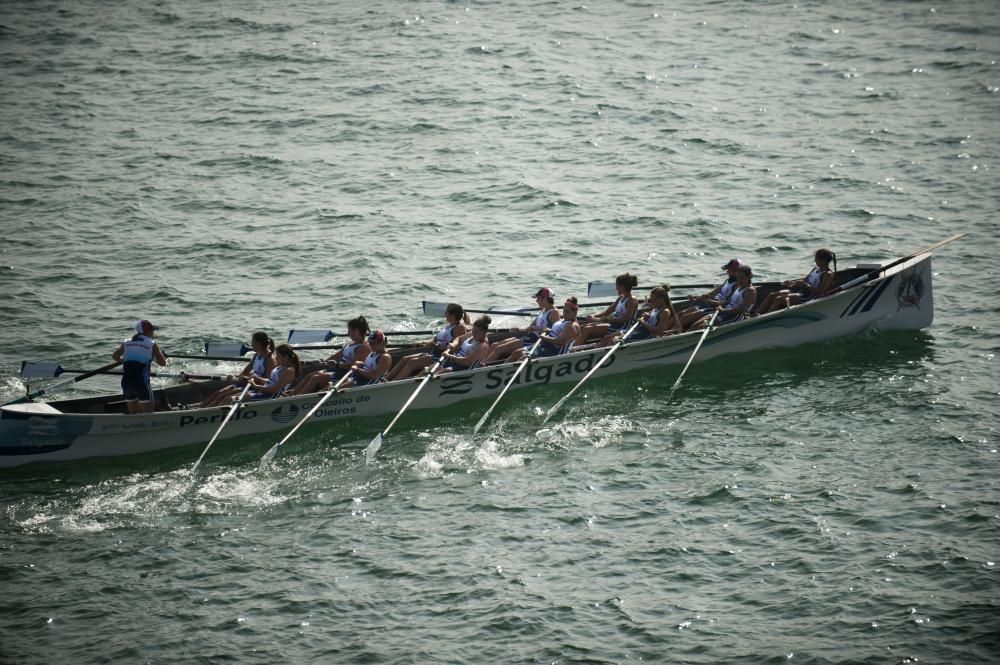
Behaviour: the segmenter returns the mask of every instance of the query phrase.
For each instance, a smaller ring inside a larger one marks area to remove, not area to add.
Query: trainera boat
[[[0,467],[86,458],[137,454],[175,447],[206,443],[215,435],[229,408],[184,408],[170,405],[195,404],[222,385],[219,380],[178,384],[156,390],[159,411],[152,414],[127,415],[120,395],[4,405],[0,410]],[[704,361],[724,354],[802,345],[860,333],[867,330],[922,329],[933,320],[931,250],[947,241],[883,266],[863,265],[837,273],[840,290],[832,295],[781,311],[714,328],[705,338],[695,360]],[[594,374],[594,378],[636,371],[663,373],[671,381],[679,370],[672,365],[685,364],[703,333],[696,331],[622,345]],[[388,420],[411,397],[420,379],[413,379],[346,389],[330,398],[312,417],[315,424],[336,425],[346,419],[381,416]],[[517,364],[501,364],[434,377],[408,408],[415,410],[445,407],[472,399],[496,396],[513,375]],[[246,403],[240,407],[220,434],[220,439],[289,430],[317,404],[321,393]],[[579,382],[606,353],[607,349],[594,349],[531,361],[512,388]],[[778,284],[758,284],[758,301]],[[568,388],[552,389],[554,400],[565,394]]]

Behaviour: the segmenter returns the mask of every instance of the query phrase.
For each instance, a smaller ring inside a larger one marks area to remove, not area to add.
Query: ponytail
[[[288,344],[281,344],[275,350],[277,354],[289,358],[293,361],[293,368],[295,375],[295,379],[298,379],[301,374],[302,368],[302,363],[295,350],[291,348]]]

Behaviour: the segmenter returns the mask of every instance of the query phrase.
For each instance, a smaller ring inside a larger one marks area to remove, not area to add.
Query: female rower
[[[388,380],[386,376],[392,365],[392,357],[386,350],[386,335],[380,330],[376,330],[369,335],[367,339],[372,350],[364,360],[355,360],[352,377],[344,382],[356,386],[363,386]]]
[[[580,333],[580,326],[576,319],[579,308],[577,297],[571,297],[564,302],[562,310],[562,318],[551,327],[551,334],[544,334],[539,335],[542,341],[536,350],[535,357],[547,357],[565,354],[570,352]],[[513,352],[508,358],[507,362],[517,362],[523,359],[530,351],[530,347],[522,347]]]
[[[276,364],[274,355],[275,347],[274,341],[264,332],[259,331],[252,334],[251,345],[254,355],[238,375],[227,377],[228,384],[210,395],[198,405],[202,408],[206,407],[219,406],[231,402],[231,395],[240,393],[249,376],[255,376],[260,378],[269,377]]]
[[[388,381],[407,378],[415,374],[435,361],[453,340],[467,333],[465,322],[466,315],[462,306],[455,303],[447,305],[446,314],[447,325],[431,340],[424,345],[429,349],[425,352],[405,356],[395,365],[386,377]]]
[[[824,296],[834,288],[836,271],[829,268],[832,261],[835,265],[835,255],[829,249],[821,248],[814,255],[815,266],[802,280],[786,281],[781,284],[788,288],[774,292],[767,296],[758,311],[760,315],[797,305]]]
[[[363,315],[349,321],[347,327],[350,341],[324,361],[324,367],[306,374],[299,381],[290,394],[297,395],[315,392],[331,382],[340,379],[350,370],[357,359],[365,359],[372,350],[365,338],[370,332],[368,323]]]
[[[112,357],[115,361],[122,361],[123,376],[121,382],[122,392],[129,413],[154,413],[154,398],[150,383],[150,367],[153,361],[164,367],[167,363],[166,358],[154,339],[156,326],[146,320],[141,320],[134,325],[136,333],[125,341],[113,352]]]
[[[577,340],[577,344],[584,344],[589,339],[595,337],[602,337],[610,333],[620,332],[630,327],[635,320],[639,305],[638,301],[632,294],[632,289],[638,285],[638,277],[629,273],[625,273],[617,276],[615,282],[618,299],[601,314],[583,317],[580,333]]]
[[[666,283],[652,289],[649,296],[650,310],[639,319],[637,328],[632,332],[627,341],[639,341],[681,332],[678,314],[670,298],[670,286]],[[607,335],[601,342],[599,346],[608,346],[621,339],[622,333]]]
[[[737,283],[737,270],[745,264],[741,259],[734,258],[721,267],[727,274],[727,280],[711,291],[701,296],[688,296],[688,305],[678,311],[682,327],[686,329],[706,315],[717,309],[720,304],[725,305]]]
[[[745,319],[756,302],[756,288],[752,284],[752,268],[748,265],[743,265],[737,271],[737,285],[726,304],[719,305],[715,325],[720,325]],[[691,329],[703,328],[707,326],[711,315],[706,315],[692,325]]]
[[[288,344],[281,344],[275,350],[277,363],[266,380],[255,376],[249,376],[248,380],[252,387],[247,394],[248,401],[258,401],[283,396],[287,390],[295,381],[301,373],[301,362],[295,351]],[[232,399],[237,399],[234,395]]]
[[[541,311],[527,330],[528,334],[520,337],[516,336],[493,345],[483,364],[488,364],[505,357],[522,346],[531,346],[545,330],[550,329],[560,318],[559,312],[555,309],[554,304],[555,292],[548,288],[542,288],[535,295],[536,302]],[[519,332],[520,328],[511,328],[512,332]]]
[[[441,355],[444,362],[436,373],[440,374],[455,371],[473,369],[479,366],[490,350],[490,343],[487,337],[491,320],[490,316],[484,315],[475,321],[470,332],[453,342]],[[457,346],[457,350],[451,350]]]

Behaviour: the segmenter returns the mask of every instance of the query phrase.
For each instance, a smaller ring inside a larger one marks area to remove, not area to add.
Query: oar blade
[[[207,342],[204,347],[205,354],[209,356],[243,356],[250,350],[243,343],[221,342]]]
[[[289,331],[287,343],[291,345],[304,344],[313,344],[327,342],[333,338],[333,333],[329,330],[320,330],[294,329]]]
[[[446,315],[448,303],[435,302],[429,301],[422,301],[422,305],[423,313],[427,316],[438,317],[442,317]]]
[[[593,281],[588,283],[588,290],[587,294],[588,298],[605,297],[617,296],[616,284],[612,282]]]
[[[20,376],[23,378],[53,378],[57,377],[66,371],[59,363],[45,362],[23,361],[21,367]]]
[[[260,460],[258,467],[258,473],[263,472],[267,466],[274,458],[281,443],[276,443],[264,454]]]
[[[364,452],[366,464],[371,462],[380,448],[383,442],[383,433],[379,432],[373,439],[365,449]]]

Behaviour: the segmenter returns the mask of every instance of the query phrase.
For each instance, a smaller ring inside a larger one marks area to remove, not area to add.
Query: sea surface
[[[677,368],[594,381],[548,426],[540,418],[567,387],[521,390],[506,398],[480,440],[469,434],[490,400],[404,416],[371,465],[359,451],[387,423],[375,418],[297,435],[263,474],[256,467],[274,436],[218,442],[191,478],[200,445],[138,456],[21,467],[0,473],[0,663],[996,663],[1000,657],[1000,390],[998,386],[1000,205],[1000,5],[993,1],[615,2],[189,1],[2,0],[0,13],[0,401],[22,396],[21,360],[48,360],[84,370],[103,365],[139,317],[157,323],[165,350],[196,354],[207,340],[245,341],[259,328],[282,340],[291,328],[343,328],[359,313],[384,330],[421,329],[441,323],[421,314],[421,300],[458,301],[469,307],[528,304],[541,286],[583,297],[588,283],[631,270],[645,283],[715,283],[725,260],[742,257],[761,281],[802,276],[819,246],[836,251],[839,267],[889,261],[959,232],[968,235],[934,253],[935,322],[924,331],[878,332],[790,350],[727,356],[693,366],[670,401]],[[114,392],[116,379],[96,376],[50,397]],[[231,371],[236,365],[174,359],[172,370]]]

